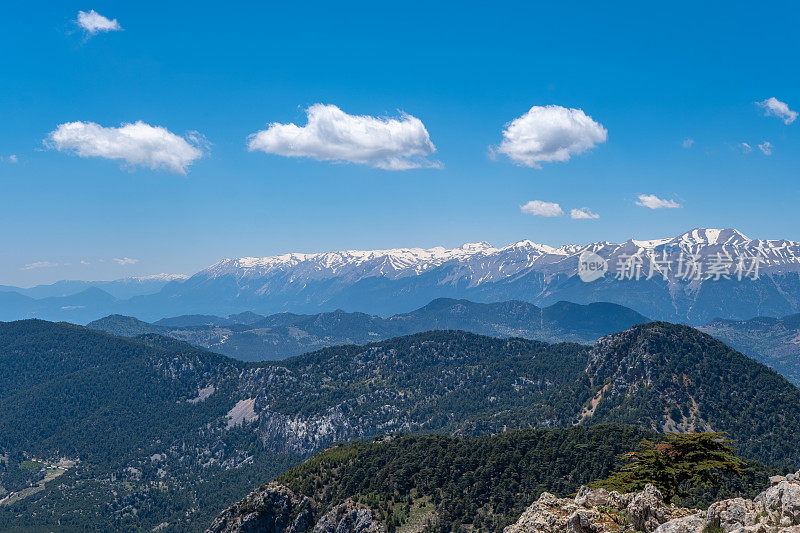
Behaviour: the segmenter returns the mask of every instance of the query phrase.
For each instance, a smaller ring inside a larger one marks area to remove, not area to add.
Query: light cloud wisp
[[[680,204],[673,200],[663,199],[653,194],[640,194],[637,198],[636,205],[652,209],[674,209],[682,207]]]
[[[404,113],[398,118],[384,118],[362,115],[349,115],[334,105],[315,104],[306,109],[307,125],[272,123],[265,129],[252,134],[248,140],[248,149],[288,157],[306,157],[321,161],[354,163],[387,170],[404,170],[418,168],[438,168],[442,164],[426,159],[436,150],[423,123],[417,118]]]
[[[774,97],[761,101],[755,103],[764,109],[766,116],[774,116],[781,119],[787,125],[788,125],[795,121],[798,116],[798,112],[789,108],[788,104],[779,100]]]
[[[90,10],[89,12],[79,11],[76,22],[82,29],[90,35],[95,35],[98,33],[103,32],[120,31],[122,28],[116,19],[109,19],[98,13],[94,10]]]
[[[559,217],[564,215],[564,212],[558,203],[547,202],[538,200],[532,200],[520,206],[521,213],[537,216],[546,217]]]
[[[61,123],[45,140],[45,146],[59,151],[73,153],[81,157],[97,157],[114,160],[121,160],[131,166],[140,166],[155,170],[164,169],[174,173],[185,175],[192,164],[204,155],[205,140],[198,133],[191,133],[185,138],[175,134],[160,126],[152,126],[141,121],[123,124],[119,127],[104,127],[92,122],[79,122]]]
[[[601,217],[587,208],[581,208],[579,209],[572,209],[570,212],[570,218],[578,220],[585,220],[598,219]]]

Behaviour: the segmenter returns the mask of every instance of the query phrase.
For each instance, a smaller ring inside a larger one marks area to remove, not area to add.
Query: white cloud
[[[114,258],[113,261],[120,265],[130,265],[135,264],[140,260],[136,259],[127,257],[122,257],[124,258]]]
[[[748,153],[752,152],[752,148],[751,145],[745,142],[741,142],[738,146],[740,150],[744,153]]]
[[[683,148],[688,149],[692,148],[695,144],[695,140],[691,138],[687,138],[683,140],[681,144]]]
[[[6,161],[10,163],[18,163],[18,156],[14,154],[11,154],[5,158]],[[2,159],[1,157],[0,160]]]
[[[122,28],[116,19],[111,20],[101,15],[94,10],[88,12],[78,11],[77,24],[89,34],[94,35],[101,32],[120,31]]]
[[[54,267],[58,266],[58,263],[47,261],[39,261],[31,263],[25,265],[20,269],[25,270],[29,270],[43,268],[47,268]]]
[[[570,216],[572,219],[581,220],[598,219],[601,217],[587,208],[581,208],[579,209],[572,209],[570,212]]]
[[[673,200],[662,199],[652,194],[639,194],[635,205],[637,205],[651,209],[660,209],[665,208],[670,209],[679,208],[682,206]]]
[[[768,141],[763,141],[765,142],[759,144],[758,147],[761,152],[765,155],[771,155],[773,150],[773,145]]]
[[[786,125],[788,125],[795,121],[798,116],[798,112],[791,110],[787,104],[773,97],[767,99],[762,101],[756,102],[756,104],[763,108],[766,116],[774,116],[783,120]]]
[[[202,147],[206,144],[204,140],[198,133],[191,133],[185,138],[177,135],[160,126],[152,126],[140,121],[133,123],[124,123],[119,127],[104,127],[92,122],[78,122],[60,124],[44,141],[47,146],[59,151],[72,152],[81,157],[98,157],[115,160],[121,160],[132,166],[143,166],[154,170],[162,168],[172,172],[185,175],[192,163],[204,155]]]
[[[559,217],[564,215],[564,212],[558,203],[545,202],[537,200],[533,200],[528,202],[520,207],[521,212],[525,214],[530,214],[535,216],[550,217]]]
[[[248,149],[289,157],[307,157],[322,161],[355,163],[388,170],[440,167],[440,163],[429,160],[425,157],[435,152],[435,148],[423,123],[412,115],[402,114],[400,118],[381,118],[363,115],[349,115],[334,105],[315,104],[306,109],[307,123],[304,127],[293,124],[271,123],[268,127],[249,136]]]
[[[539,169],[542,162],[568,161],[572,155],[580,154],[607,140],[607,130],[579,109],[569,109],[554,105],[534,106],[526,113],[510,122],[502,133],[503,141],[495,150],[518,164]]]

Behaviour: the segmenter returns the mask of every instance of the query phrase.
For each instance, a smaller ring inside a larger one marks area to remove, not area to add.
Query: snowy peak
[[[503,251],[516,250],[537,253],[541,255],[548,254],[565,255],[566,253],[550,246],[536,243],[529,240],[524,240],[512,244],[502,249]]]
[[[746,244],[753,241],[737,230],[733,229],[712,229],[696,228],[674,239],[677,243],[691,246],[696,245],[731,245],[736,246]]]
[[[153,281],[181,281],[185,280],[189,278],[189,276],[184,274],[179,274],[161,273],[152,275],[133,277],[129,278],[125,278],[120,281],[125,281],[130,280],[138,282]]]
[[[427,248],[403,248],[380,250],[352,250],[318,253],[292,253],[267,257],[250,257],[226,259],[200,272],[196,276],[212,278],[230,275],[240,279],[268,277],[292,271],[294,282],[298,279],[317,279],[342,278],[350,280],[374,276],[385,276],[393,279],[420,274],[445,265],[468,265],[475,275],[475,279],[487,280],[496,278],[495,274],[502,272],[506,275],[532,266],[535,261],[546,255],[564,257],[575,252],[580,247],[572,246],[556,249],[550,246],[524,240],[502,248],[497,248],[486,242],[467,243],[452,249],[441,247]]]

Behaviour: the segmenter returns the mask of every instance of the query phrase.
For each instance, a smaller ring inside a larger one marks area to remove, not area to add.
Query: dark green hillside
[[[424,517],[432,531],[451,531],[463,526],[484,531],[499,531],[518,517],[544,490],[562,497],[575,493],[580,486],[601,478],[618,466],[621,455],[635,449],[643,438],[659,439],[657,434],[627,426],[606,424],[587,427],[581,426],[560,430],[531,430],[515,431],[489,437],[459,438],[444,436],[402,436],[369,443],[356,443],[326,450],[275,480],[299,495],[310,497],[315,503],[318,515],[350,498],[362,502],[378,512],[381,520],[390,529]],[[761,465],[750,462],[743,477],[727,476],[722,486],[693,492],[693,504],[706,505],[716,498],[737,494],[752,496],[761,490],[770,472]]]
[[[144,322],[135,318],[121,315],[109,315],[109,316],[96,320],[87,324],[87,328],[104,331],[116,335],[126,337],[134,337],[145,334],[152,333],[159,333],[164,334],[169,331],[169,328],[161,327],[157,325]]]
[[[396,315],[388,319],[389,323],[402,324],[412,332],[433,329],[458,329],[491,336],[516,336],[552,342],[568,341],[589,343],[604,335],[625,330],[634,325],[649,322],[648,318],[633,310],[617,304],[599,302],[583,305],[563,301],[541,308],[530,303],[516,300],[493,303],[479,303],[463,300],[440,298],[419,309],[407,314]]]
[[[604,476],[614,468],[618,456],[634,448],[649,432],[625,426],[603,425],[590,428],[580,427],[567,430],[538,430],[516,431],[492,437],[457,438],[440,435],[389,439],[382,442],[360,443],[329,449],[279,477],[277,481],[299,494],[313,498],[320,509],[330,508],[350,498],[359,500],[381,513],[383,522],[394,526],[403,523],[415,508],[428,501],[430,520],[438,523],[440,531],[449,531],[460,523],[488,531],[497,531],[517,519],[524,509],[544,491],[566,496],[582,485]]]
[[[659,322],[634,327],[625,332],[601,339],[590,352],[587,371],[595,391],[607,385],[591,419],[607,422],[631,423],[661,431],[700,431],[711,429],[728,433],[736,442],[736,448],[743,455],[770,464],[796,468],[800,454],[800,391],[776,372],[730,348],[720,341],[689,327]]]
[[[81,370],[117,364],[146,355],[149,351],[147,347],[137,342],[66,323],[54,323],[34,319],[0,324],[0,398],[5,398],[17,392]]]
[[[588,399],[588,384],[575,390],[571,386],[582,382],[587,350],[583,345],[565,343],[554,345],[523,339],[499,339],[458,331],[432,331],[361,346],[333,347],[289,359],[280,365],[303,377],[289,386],[264,390],[265,400],[275,412],[312,416],[347,402],[349,416],[373,418],[389,400],[400,413],[391,417],[404,419],[416,431],[451,431],[476,433],[501,430],[505,427],[529,427],[541,425],[545,420],[571,422],[576,404]],[[472,421],[491,419],[491,424],[481,428]],[[362,395],[367,395],[358,404],[348,401]]]
[[[20,449],[37,456],[51,456],[56,453],[86,461],[110,464],[131,456],[158,439],[169,440],[177,438],[226,412],[231,407],[230,398],[220,394],[206,402],[190,403],[185,401],[196,396],[199,385],[210,379],[235,371],[239,364],[218,355],[200,351],[175,340],[156,337],[139,341],[121,338],[77,326],[33,320],[0,325],[0,377],[18,376],[13,386],[6,386],[0,396],[0,449]]]

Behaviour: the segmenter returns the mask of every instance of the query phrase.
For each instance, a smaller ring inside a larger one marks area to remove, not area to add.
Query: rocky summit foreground
[[[718,533],[800,533],[800,473],[770,477],[771,486],[753,499],[734,498],[716,502],[704,511],[667,505],[658,489],[649,483],[641,492],[621,494],[615,491],[582,487],[574,498],[559,498],[546,492],[523,513],[516,523],[505,528],[503,533]],[[350,500],[329,509],[319,509],[311,498],[298,496],[286,487],[273,482],[253,492],[246,498],[225,510],[214,521],[207,533],[252,533],[265,531],[296,533],[310,532],[317,533],[378,533],[386,530],[374,511],[365,505]]]
[[[630,532],[661,533],[709,533],[713,532],[736,533],[800,533],[800,472],[783,476],[769,478],[772,486],[751,500],[736,498],[715,502],[705,512],[665,504],[661,494],[653,485],[647,485],[642,492],[622,494],[612,491],[582,487],[574,499],[561,499],[545,492],[522,515],[516,523],[504,529],[504,533],[615,533]]]
[[[333,508],[319,517],[315,516],[312,499],[305,497],[298,497],[287,487],[274,483],[270,483],[253,492],[241,501],[222,512],[208,529],[208,533],[242,533],[275,532],[298,533],[306,532],[321,533],[381,533],[385,532],[385,527],[375,519],[373,511],[368,507],[349,500]]]

